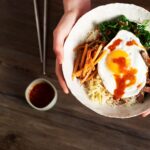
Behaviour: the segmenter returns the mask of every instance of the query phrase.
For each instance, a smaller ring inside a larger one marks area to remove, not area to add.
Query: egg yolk
[[[111,52],[110,52],[107,57],[106,60],[106,65],[109,70],[113,73],[117,75],[122,74],[130,65],[130,60],[128,55],[125,51],[121,50],[115,50]]]

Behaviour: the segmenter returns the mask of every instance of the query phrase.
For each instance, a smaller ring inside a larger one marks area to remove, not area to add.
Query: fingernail
[[[69,94],[69,90],[68,89],[64,89],[65,94]]]
[[[149,114],[146,113],[142,114],[142,117],[147,117],[148,115]]]
[[[142,115],[142,117],[146,117],[146,115]]]

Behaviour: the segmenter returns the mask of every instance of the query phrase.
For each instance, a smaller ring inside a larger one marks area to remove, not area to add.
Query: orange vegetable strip
[[[91,69],[81,81],[81,84],[83,84],[87,79],[91,73]]]
[[[95,66],[100,60],[101,60],[104,55],[105,55],[106,51],[103,51],[94,63]]]
[[[80,61],[81,57],[81,53],[82,55],[81,50],[79,53],[78,51],[76,58],[74,62],[74,65],[72,77],[74,80],[75,74],[79,66]]]
[[[100,44],[93,58],[93,61],[95,61],[100,53],[102,49],[103,45],[101,44]]]
[[[86,74],[87,73],[89,64],[90,64],[91,52],[89,49],[87,52],[87,55],[86,60],[84,66],[83,73],[82,76],[83,74],[83,78]]]
[[[95,71],[93,71],[89,77],[88,77],[86,81],[89,81],[90,80],[97,75],[97,74],[98,73],[96,69]]]
[[[83,67],[82,69],[77,71],[75,74],[76,77],[80,77],[82,75]]]
[[[80,49],[85,47],[86,46],[82,44],[80,45],[75,48],[74,47],[74,51],[76,51],[80,50]]]
[[[96,40],[89,42],[89,47],[94,46],[92,45],[97,45],[99,42],[99,40]]]
[[[88,44],[85,44],[84,50],[82,56],[81,61],[79,67],[80,65],[80,70],[84,65],[84,64],[87,52],[88,48]]]

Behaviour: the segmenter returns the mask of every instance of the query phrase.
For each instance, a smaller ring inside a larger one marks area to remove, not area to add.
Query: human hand
[[[150,113],[150,108],[143,113],[142,114],[143,117],[147,117]]]
[[[65,93],[68,94],[69,92],[68,88],[64,79],[62,71],[63,53],[63,48],[65,40],[67,37],[73,26],[79,17],[89,10],[90,8],[90,0],[75,0],[77,1],[64,0],[64,12],[65,12],[60,21],[56,27],[53,33],[53,48],[56,55],[56,63],[55,70],[58,80],[60,84],[60,85]]]

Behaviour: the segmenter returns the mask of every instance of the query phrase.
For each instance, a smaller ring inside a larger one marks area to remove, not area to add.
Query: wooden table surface
[[[70,94],[66,95],[62,92],[55,75],[55,57],[52,50],[52,33],[63,12],[62,0],[49,0],[48,10],[48,61],[47,70],[49,78],[56,87],[58,91],[58,101],[56,105],[53,109],[46,112],[40,112],[32,109],[26,102],[24,95],[25,87],[34,79],[40,76],[42,71],[38,53],[38,48],[35,23],[32,0],[0,0],[0,150],[146,150],[150,149],[150,117],[142,118],[141,116],[130,119],[124,119],[126,120],[108,118],[98,115],[81,104]],[[150,10],[150,0],[122,0],[122,2],[134,3]],[[114,0],[92,0],[92,7],[112,2],[117,2]],[[42,0],[40,0],[40,8],[42,8]]]

